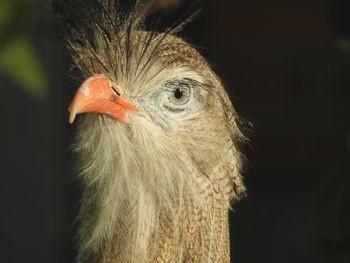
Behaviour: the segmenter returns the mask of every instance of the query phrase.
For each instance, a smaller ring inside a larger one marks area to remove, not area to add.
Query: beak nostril
[[[119,96],[121,96],[122,95],[120,91],[118,90],[118,86],[112,85],[111,84],[111,89]]]
[[[118,97],[122,96],[123,95],[121,91],[122,90],[121,87],[111,81],[110,80],[109,85],[115,94],[119,96]]]

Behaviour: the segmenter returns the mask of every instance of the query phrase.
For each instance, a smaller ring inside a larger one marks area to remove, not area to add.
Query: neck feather
[[[170,262],[181,262],[193,256],[207,258],[208,254],[214,256],[221,250],[228,258],[227,217],[229,205],[229,190],[221,191],[229,187],[229,180],[224,177],[218,181],[212,176],[203,175],[190,160],[190,158],[182,153],[168,153],[160,143],[152,140],[153,136],[145,136],[136,129],[117,123],[109,124],[110,120],[96,116],[81,123],[77,139],[76,150],[80,156],[81,170],[81,177],[85,187],[80,217],[81,221],[79,262],[156,262],[158,258],[169,257]],[[153,146],[145,148],[146,144]]]

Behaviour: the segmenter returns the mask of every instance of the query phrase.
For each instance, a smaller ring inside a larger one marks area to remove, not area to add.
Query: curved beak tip
[[[71,125],[74,121],[77,114],[76,110],[73,109],[72,111],[72,106],[71,104],[68,108],[69,116],[69,122]]]
[[[69,116],[69,123],[72,124],[73,124],[74,120],[75,120],[76,114],[72,113],[70,113]]]

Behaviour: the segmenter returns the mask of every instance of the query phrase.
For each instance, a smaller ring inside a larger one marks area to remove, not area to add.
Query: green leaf
[[[1,0],[0,3],[0,35],[2,31],[3,33],[6,27],[7,28],[9,25],[13,16],[13,14],[12,9],[7,0]]]
[[[20,87],[30,95],[36,98],[42,98],[46,96],[48,91],[48,86],[46,76],[38,55],[34,46],[28,36],[20,36],[10,41],[0,51],[0,73],[2,73],[13,81],[17,85]]]

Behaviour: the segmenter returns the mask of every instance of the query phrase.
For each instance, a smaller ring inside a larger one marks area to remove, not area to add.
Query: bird
[[[247,138],[240,127],[240,118],[237,114],[222,82],[206,60],[195,48],[178,35],[181,29],[192,19],[192,15],[175,22],[162,31],[146,27],[147,13],[153,1],[91,0],[54,0],[52,4],[54,12],[65,24],[64,38],[72,57],[73,67],[80,71],[83,81],[73,97],[69,107],[69,120],[72,124],[78,117],[76,134],[72,149],[77,158],[78,176],[83,188],[80,211],[78,217],[80,224],[77,236],[78,251],[76,262],[81,263],[157,262],[230,263],[229,218],[230,209],[246,192],[242,172],[245,160],[242,148]]]

